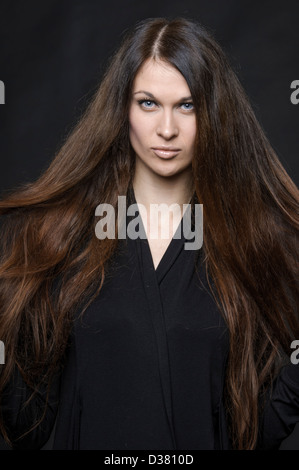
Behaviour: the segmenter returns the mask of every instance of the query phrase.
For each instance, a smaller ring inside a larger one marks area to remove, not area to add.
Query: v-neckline
[[[144,234],[143,238],[138,238],[138,240],[147,253],[148,262],[150,263],[151,269],[156,274],[157,280],[159,284],[174,263],[182,249],[184,248],[184,244],[186,241],[183,230],[183,219],[187,216],[188,208],[182,216],[175,232],[162,256],[156,268],[155,266],[153,258],[148,239],[147,234],[145,230],[142,218],[138,210],[137,217],[139,218],[138,222],[140,225],[140,231]],[[131,196],[133,203],[138,204],[136,200],[134,190],[131,186]]]
[[[183,248],[184,241],[182,237],[178,238],[175,238],[175,234],[171,239],[158,264],[155,268],[153,258],[148,239],[145,232],[145,238],[139,239],[142,244],[143,248],[147,251],[149,261],[152,269],[155,273],[157,277],[158,283],[160,283],[175,261],[177,257]],[[175,233],[176,234],[181,228],[182,218]],[[143,222],[140,216],[140,222],[142,225],[144,231]]]

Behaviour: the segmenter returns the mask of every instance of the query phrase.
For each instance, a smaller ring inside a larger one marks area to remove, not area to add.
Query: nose
[[[178,135],[179,131],[178,127],[175,121],[175,118],[172,111],[164,110],[160,116],[159,115],[159,120],[157,124],[157,134],[162,137],[166,140],[169,140]]]

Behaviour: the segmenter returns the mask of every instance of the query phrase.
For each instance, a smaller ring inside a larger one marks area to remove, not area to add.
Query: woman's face
[[[186,81],[180,72],[167,62],[148,59],[141,67],[133,82],[132,96],[129,113],[130,135],[130,142],[136,154],[136,169],[166,177],[174,176],[185,171],[190,171],[195,144],[196,128],[196,117],[189,88]]]

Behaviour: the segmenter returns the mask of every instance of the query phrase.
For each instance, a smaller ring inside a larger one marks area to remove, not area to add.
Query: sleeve
[[[290,363],[282,368],[278,376],[274,382],[271,393],[270,393],[260,421],[259,437],[258,441],[257,450],[277,450],[284,439],[290,435],[299,421],[299,364]]]
[[[49,438],[54,425],[58,407],[60,382],[60,373],[56,374],[51,383],[48,400],[47,408],[45,409],[46,404],[47,388],[46,384],[40,387],[28,404],[25,403],[29,398],[32,392],[23,380],[18,370],[16,369],[14,376],[7,386],[1,398],[1,412],[3,421],[7,430],[8,435],[13,447],[9,447],[5,442],[2,436],[2,442],[0,445],[0,449],[5,450],[38,450],[46,443]],[[44,417],[39,425],[29,432],[27,432],[33,425],[39,421],[44,413]],[[22,437],[25,432],[26,434]]]

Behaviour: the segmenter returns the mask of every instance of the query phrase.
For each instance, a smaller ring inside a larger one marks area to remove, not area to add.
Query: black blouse
[[[157,268],[154,267],[147,238],[120,240],[118,250],[100,294],[87,309],[83,316],[77,316],[72,333],[67,363],[63,372],[59,393],[60,399],[53,449],[108,450],[213,450],[230,448],[223,398],[224,377],[229,343],[228,331],[208,284],[202,250],[186,250],[182,222],[178,228],[182,238],[173,238]],[[274,389],[261,421],[259,448],[275,449],[290,434],[299,418],[299,368],[291,363],[283,368],[274,385]],[[54,423],[58,388],[57,383],[53,388],[49,412],[43,425],[15,445],[21,448],[35,448],[43,444],[48,437]],[[31,418],[34,403],[27,409],[26,420],[20,411],[21,394],[12,390],[4,408],[4,414],[15,436]],[[42,392],[38,399],[42,401]]]
[[[67,377],[63,385],[61,408],[58,418],[54,449],[212,449],[220,447],[220,419],[219,412],[223,386],[223,372],[228,343],[225,324],[208,289],[202,259],[202,251],[184,250],[186,239],[173,239],[155,271],[147,239],[127,240],[121,244],[116,263],[98,298],[76,323]]]

